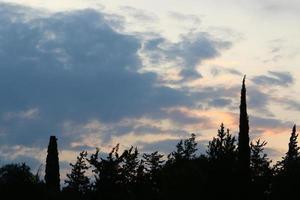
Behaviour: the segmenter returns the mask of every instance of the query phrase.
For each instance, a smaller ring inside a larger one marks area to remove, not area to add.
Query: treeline
[[[0,168],[0,195],[6,199],[63,199],[86,200],[115,200],[119,199],[132,200],[201,199],[215,200],[220,199],[245,200],[249,199],[266,200],[300,199],[300,155],[297,140],[296,125],[292,129],[287,153],[282,159],[273,165],[264,150],[266,142],[260,140],[249,142],[249,125],[247,112],[245,78],[244,78],[241,91],[240,117],[239,134],[237,139],[222,123],[216,136],[209,142],[205,153],[200,155],[196,153],[197,149],[196,137],[192,133],[190,138],[180,141],[169,155],[163,155],[158,152],[140,154],[137,148],[133,147],[120,152],[119,145],[115,146],[107,156],[101,156],[98,148],[92,155],[84,151],[79,154],[75,163],[70,164],[72,170],[68,173],[63,188],[60,184],[59,159],[57,147],[57,140],[55,136],[50,137],[46,162],[44,181],[37,175],[32,174],[29,167],[25,164],[9,164]]]

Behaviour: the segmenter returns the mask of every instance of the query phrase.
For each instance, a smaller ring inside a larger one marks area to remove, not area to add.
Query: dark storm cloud
[[[70,120],[82,122],[92,118],[98,118],[105,122],[117,121],[125,117],[139,117],[146,113],[158,112],[160,108],[191,103],[184,92],[162,86],[157,86],[157,76],[153,73],[140,73],[136,72],[140,65],[140,59],[137,53],[141,46],[141,41],[134,36],[117,33],[107,23],[102,14],[91,10],[87,10],[64,13],[59,13],[46,17],[39,17],[28,20],[25,13],[27,8],[6,5],[2,3],[0,15],[0,87],[1,97],[0,112],[3,117],[8,113],[23,113],[31,109],[38,109],[38,114],[35,118],[26,121],[13,118],[3,120],[1,128],[6,136],[1,142],[9,143],[17,141],[21,143],[27,144],[46,135],[60,132],[62,120]],[[27,135],[20,139],[20,133]],[[19,13],[16,18],[15,13]]]
[[[275,86],[273,85],[282,86],[287,86],[294,83],[294,79],[292,75],[288,72],[283,72],[269,71],[268,74],[270,75],[264,75],[256,76],[251,80],[255,83],[259,85],[264,85]]]

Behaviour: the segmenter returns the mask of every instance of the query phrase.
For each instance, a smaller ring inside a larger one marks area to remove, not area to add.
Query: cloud
[[[290,122],[280,121],[282,120],[271,118],[266,118],[254,116],[252,116],[250,120],[252,125],[256,127],[266,128],[270,128],[270,127],[274,128],[285,127],[291,127],[292,123]]]
[[[9,112],[4,114],[3,118],[6,120],[19,119],[24,120],[22,119],[27,119],[29,120],[34,119],[38,117],[39,111],[37,108],[32,108],[24,111],[16,112]]]
[[[139,9],[133,7],[127,6],[121,6],[120,9],[126,13],[127,13],[126,17],[130,16],[132,18],[136,20],[139,20],[143,22],[144,23],[156,21],[158,20],[158,17],[156,15],[145,10]]]
[[[223,74],[227,74],[236,75],[242,77],[243,74],[241,72],[236,69],[230,68],[226,68],[219,66],[214,66],[213,68],[212,66],[211,73],[213,76],[217,76]]]
[[[225,98],[219,98],[217,99],[212,99],[209,103],[210,106],[215,107],[224,107],[230,105],[231,105],[232,101],[231,99]]]
[[[10,113],[8,118],[32,118],[29,122],[25,123],[21,120],[9,120],[0,124],[6,139],[1,141],[6,143],[15,142],[29,144],[50,134],[56,134],[61,131],[62,123],[67,120],[78,122],[84,122],[94,118],[107,122],[118,121],[126,117],[140,117],[144,115],[159,112],[161,108],[179,105],[192,104],[185,92],[157,84],[157,75],[153,73],[141,73],[137,72],[141,65],[141,61],[138,52],[141,47],[141,42],[136,36],[119,33],[110,27],[103,14],[92,10],[85,10],[63,13],[57,13],[47,16],[32,18],[28,19],[24,13],[31,11],[26,8],[2,4],[0,15],[0,22],[1,26],[0,33],[0,85],[1,97],[0,114]],[[21,133],[25,137],[19,138]],[[20,14],[15,16],[15,12]]]
[[[292,75],[288,72],[284,72],[268,71],[268,74],[270,75],[266,75],[254,76],[256,77],[252,78],[252,81],[258,85],[278,86],[286,86],[290,85],[294,83],[294,79]]]
[[[176,144],[181,140],[179,139],[166,139],[168,140],[163,140],[155,142],[149,143],[145,143],[145,142],[137,144],[139,146],[140,146],[142,151],[145,152],[153,152],[153,146],[157,147],[154,149],[156,150],[166,155],[167,155],[176,150]],[[197,153],[205,154],[206,150],[208,143],[208,141],[196,141],[197,143],[197,149],[198,149]]]
[[[31,157],[39,159],[35,156],[39,151],[25,149],[32,147],[40,150],[46,148],[49,135],[53,134],[59,136],[59,146],[62,150],[63,163],[74,156],[76,151],[107,145],[105,148],[110,149],[113,143],[120,142],[126,146],[134,143],[143,145],[143,150],[156,149],[158,144],[163,151],[171,150],[168,145],[174,144],[175,139],[199,128],[210,129],[217,123],[224,121],[236,125],[235,113],[228,113],[224,110],[235,108],[238,112],[240,85],[228,88],[223,86],[208,87],[204,85],[198,88],[173,88],[163,85],[157,73],[143,71],[143,58],[140,53],[144,54],[151,62],[159,68],[166,63],[171,63],[173,67],[179,69],[183,80],[195,79],[201,77],[198,67],[203,61],[215,58],[232,45],[231,42],[215,38],[205,32],[193,32],[183,35],[175,42],[159,36],[149,39],[132,34],[126,34],[115,30],[112,26],[124,26],[115,20],[112,25],[111,17],[93,10],[81,10],[51,14],[40,12],[34,16],[35,10],[24,7],[12,6],[1,3],[0,12],[0,91],[1,95],[0,114],[0,143],[13,146],[18,145],[22,146],[21,150],[13,148],[9,150],[16,156],[7,160],[22,159],[26,157]],[[262,112],[266,110],[269,103],[269,97],[254,87],[249,87],[249,106]],[[282,75],[271,71],[271,75],[281,81],[287,79]],[[240,75],[238,71],[227,69],[217,73],[228,73]],[[223,113],[209,110],[214,107],[224,108]],[[142,15],[132,9],[133,14]],[[24,150],[25,153],[15,154]],[[140,20],[152,20],[144,18]],[[185,108],[180,110],[175,108]],[[36,161],[31,162],[36,165]]]
[[[161,64],[167,62],[173,62],[173,65],[180,66],[181,71],[180,75],[185,79],[191,79],[200,78],[201,74],[197,71],[197,67],[201,62],[205,60],[214,58],[220,55],[220,51],[231,47],[231,42],[227,41],[219,40],[213,37],[205,32],[193,32],[181,36],[178,42],[173,42],[169,41],[164,38],[158,37],[151,39],[145,42],[143,49],[143,53],[145,53],[150,60],[151,63],[157,64]]]

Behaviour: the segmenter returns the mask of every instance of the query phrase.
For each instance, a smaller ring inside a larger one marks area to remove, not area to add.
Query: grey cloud
[[[259,85],[266,85],[273,86],[271,85],[283,86],[287,86],[294,83],[294,79],[292,75],[288,72],[284,72],[268,71],[268,74],[270,75],[263,75],[257,76],[253,78],[252,79],[253,82]]]
[[[270,116],[274,116],[268,108],[268,106],[270,103],[271,99],[269,95],[265,93],[264,93],[258,89],[257,89],[254,87],[248,87],[247,90],[248,102],[247,102],[249,110],[250,109],[252,109],[268,115]]]
[[[255,116],[251,116],[249,119],[250,123],[250,125],[254,127],[267,128],[273,128],[292,127],[293,123],[288,121],[284,121],[277,119],[271,118],[267,118]]]
[[[14,13],[26,13],[26,8],[1,4],[0,21],[1,26],[0,33],[0,85],[1,99],[0,112],[2,116],[9,112],[17,113],[34,108],[39,110],[38,117],[26,122],[20,119],[2,121],[1,128],[6,136],[1,142],[5,143],[18,142],[24,144],[31,144],[41,139],[50,134],[58,134],[61,130],[61,123],[65,120],[70,120],[81,122],[94,118],[98,118],[105,122],[116,121],[126,117],[136,117],[157,112],[164,107],[191,104],[191,100],[187,96],[185,92],[157,85],[157,75],[153,73],[138,73],[141,62],[137,53],[141,46],[141,41],[134,36],[118,33],[111,28],[104,18],[103,14],[90,10],[77,11],[65,13],[59,13],[46,17],[38,17],[25,21],[26,16],[21,15],[15,19]]]
[[[287,98],[282,99],[278,100],[279,103],[281,103],[285,104],[285,106],[287,109],[300,111],[300,102]]]
[[[300,102],[298,101],[294,98],[287,96],[285,96],[281,98],[273,98],[273,101],[279,104],[286,109],[293,111],[300,111]]]
[[[208,33],[202,32],[198,32],[196,33],[190,33],[181,36],[180,41],[173,43],[163,38],[156,38],[146,41],[143,51],[150,59],[152,63],[175,62],[177,66],[182,66],[182,71],[181,75],[186,79],[197,78],[202,77],[196,70],[197,65],[203,61],[209,59],[214,58],[220,55],[221,50],[227,49],[231,46],[231,42],[227,41],[222,41],[211,37]]]
[[[174,122],[182,124],[196,124],[205,123],[209,123],[209,119],[208,118],[200,117],[187,116],[187,115],[179,111],[173,111],[169,113],[165,116],[173,120]]]
[[[225,106],[230,109],[237,110],[239,109],[238,105],[239,107],[241,85],[236,85],[228,88],[224,88],[223,86],[210,87],[206,87],[198,88],[198,91],[194,91],[192,98],[199,102],[202,105],[206,105],[210,107],[220,107]],[[268,115],[272,116],[272,112],[268,109],[271,99],[268,94],[262,92],[259,88],[251,86],[247,86],[247,102],[249,110],[254,110],[260,113],[268,114]]]
[[[265,153],[267,154],[270,159],[274,160],[278,160],[285,155],[284,154],[284,153],[275,149],[276,148],[272,148],[266,147],[265,149]]]
[[[215,66],[211,69],[211,73],[213,76],[217,76],[223,74],[230,74],[240,76],[244,75],[239,71],[235,69],[231,68],[226,68],[219,66]]]
[[[134,18],[144,22],[152,22],[157,20],[158,19],[156,15],[145,10],[137,9],[133,7],[127,6],[123,6],[119,8]]]
[[[0,113],[1,117],[0,126],[1,144],[20,144],[46,147],[49,134],[59,135],[59,145],[64,148],[68,148],[69,143],[83,136],[84,132],[77,136],[61,134],[64,120],[70,120],[78,124],[83,124],[92,119],[98,119],[104,123],[115,123],[124,118],[137,118],[145,115],[163,119],[169,118],[177,123],[208,123],[209,119],[192,117],[177,113],[164,113],[161,108],[176,107],[181,105],[193,108],[195,102],[206,103],[211,106],[229,106],[238,101],[240,86],[232,88],[214,87],[199,88],[195,91],[178,90],[158,85],[158,79],[156,73],[139,73],[141,62],[138,52],[142,46],[142,42],[138,37],[119,33],[112,29],[103,14],[90,10],[54,14],[49,16],[35,17],[26,17],[32,10],[25,8],[0,4],[0,90],[1,96]],[[204,60],[213,58],[220,55],[220,51],[230,47],[230,42],[220,41],[210,37],[208,33],[196,33],[182,36],[179,42],[173,43],[161,37],[146,42],[144,49],[153,62],[176,61],[183,66],[182,71],[184,78],[193,78],[201,76],[196,70],[196,65]],[[135,130],[131,125],[115,127],[100,138],[107,142],[111,135],[121,135],[133,130],[137,132],[162,132],[155,127],[140,127]],[[255,109],[265,108],[269,101],[268,97],[260,92],[252,93],[254,97],[249,99],[249,105]],[[35,117],[25,120],[21,117],[3,118],[8,113],[24,113],[32,109],[37,109],[38,113]],[[167,148],[173,141],[165,141],[165,144],[161,143],[161,149]],[[186,133],[182,130],[167,130],[177,135]],[[145,149],[155,148],[155,144],[144,144]]]
[[[41,163],[41,161],[34,158],[30,156],[17,156],[16,158],[12,159],[7,158],[3,157],[0,154],[0,166],[2,166],[6,164],[17,163],[25,163],[29,166],[30,166],[33,173],[37,173],[39,169],[40,165],[41,167],[43,163]]]
[[[217,99],[212,99],[209,103],[210,106],[215,107],[224,107],[230,105],[231,105],[232,101],[231,99],[227,98],[219,98]]]
[[[176,144],[181,140],[177,139],[167,139],[169,140],[164,140],[156,142],[150,143],[140,143],[136,145],[142,147],[141,150],[141,151],[146,152],[158,151],[167,155],[176,149]],[[199,153],[205,153],[208,142],[209,141],[197,141],[198,154]]]

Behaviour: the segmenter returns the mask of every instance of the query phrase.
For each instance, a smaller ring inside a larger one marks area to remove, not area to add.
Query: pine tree
[[[69,174],[67,174],[67,180],[65,180],[65,182],[67,185],[67,189],[77,193],[80,195],[82,195],[86,193],[89,189],[90,183],[89,179],[85,174],[86,172],[89,168],[86,163],[85,158],[86,160],[87,153],[86,151],[82,151],[77,158],[77,160],[75,164],[70,163],[70,165],[72,168],[71,173]]]
[[[51,193],[56,193],[60,191],[60,180],[59,165],[59,161],[57,145],[57,139],[55,136],[51,136],[50,139],[48,147],[46,162],[45,177],[46,186]]]
[[[91,155],[90,159],[88,161],[94,169],[93,170],[95,177],[95,183],[93,188],[96,193],[97,198],[106,199],[119,199],[122,195],[121,191],[122,187],[122,182],[123,182],[121,174],[121,165],[123,161],[123,153],[120,157],[119,153],[119,144],[117,144],[111,151],[106,158],[101,158],[99,155],[99,149],[97,148],[95,153]]]
[[[153,200],[158,199],[159,194],[160,190],[160,182],[159,178],[161,174],[161,172],[163,165],[164,161],[162,160],[163,156],[163,155],[158,153],[158,151],[155,151],[155,152],[143,155],[143,160],[142,160],[144,164],[146,173],[145,174],[145,179],[147,183],[145,184],[147,187],[147,192],[149,195],[149,197],[145,199],[151,199]]]
[[[251,147],[251,155],[250,162],[251,172],[251,176],[254,177],[270,176],[271,171],[270,170],[270,166],[271,162],[268,157],[266,153],[264,153],[264,147],[265,147],[267,143],[264,141],[262,143],[260,139],[259,139],[253,143],[252,141],[250,145]]]
[[[170,154],[168,156],[168,163],[179,161],[190,160],[197,158],[195,153],[197,150],[197,144],[195,140],[196,140],[196,135],[192,133],[190,138],[184,140],[180,140],[180,141],[176,146],[176,150]]]
[[[164,163],[163,159],[162,161],[163,155],[158,153],[158,151],[155,151],[155,152],[148,154],[145,153],[143,156],[143,161],[146,167],[146,171],[151,174],[155,174],[162,168],[162,164]]]
[[[225,128],[223,123],[222,123],[219,130],[218,131],[217,137],[214,137],[212,141],[210,141],[208,145],[207,154],[209,159],[214,161],[217,160],[224,160],[228,161],[229,158],[232,162],[234,158],[235,160],[236,150],[236,144],[235,146],[236,139],[230,133],[228,128],[226,132],[225,133]]]
[[[300,151],[299,153],[300,148],[298,147],[297,140],[298,135],[296,132],[296,125],[294,125],[292,131],[288,147],[288,150],[286,154],[283,158],[281,162],[280,160],[274,167],[276,172],[272,185],[272,199],[291,199],[295,197],[300,195],[299,189],[300,185],[299,183],[300,175]]]
[[[250,183],[250,156],[249,135],[249,124],[247,110],[246,95],[246,91],[245,80],[246,76],[244,76],[242,86],[241,92],[240,113],[239,135],[238,142],[238,171],[240,179],[239,183],[238,184],[240,188],[239,193],[241,195],[240,198],[243,199],[247,196],[248,196],[248,192],[249,188],[248,187]]]
[[[288,171],[293,168],[294,164],[300,159],[300,155],[299,151],[300,147],[298,147],[297,143],[298,134],[296,132],[296,125],[294,125],[292,131],[290,138],[289,144],[288,151],[286,154],[286,155],[283,160],[283,167]]]
[[[225,128],[222,122],[216,138],[215,136],[212,141],[209,142],[207,152],[207,156],[209,163],[208,173],[210,178],[208,180],[208,190],[210,194],[210,199],[214,200],[217,199],[229,199],[233,197],[236,192],[231,188],[235,180],[234,171],[236,163],[236,139],[230,134],[229,130],[225,131]]]
[[[250,143],[251,151],[250,164],[251,172],[252,190],[251,194],[254,198],[258,200],[261,199],[268,199],[268,195],[269,193],[272,175],[272,169],[270,168],[270,164],[271,162],[264,151],[264,149],[267,143],[265,141],[261,142],[262,141],[258,140]]]
[[[296,125],[294,125],[292,131],[289,141],[288,148],[288,150],[286,154],[282,159],[282,160],[277,163],[274,167],[277,174],[284,173],[290,173],[291,171],[294,167],[297,161],[298,162],[300,159],[300,151],[299,153],[300,148],[297,143],[298,134],[296,132]]]
[[[139,162],[140,162],[138,158],[139,152],[138,154],[138,149],[131,146],[132,147],[127,150],[125,150],[122,154],[122,165],[121,172],[122,180],[123,184],[132,184],[135,180],[137,172],[137,170],[139,166]]]

